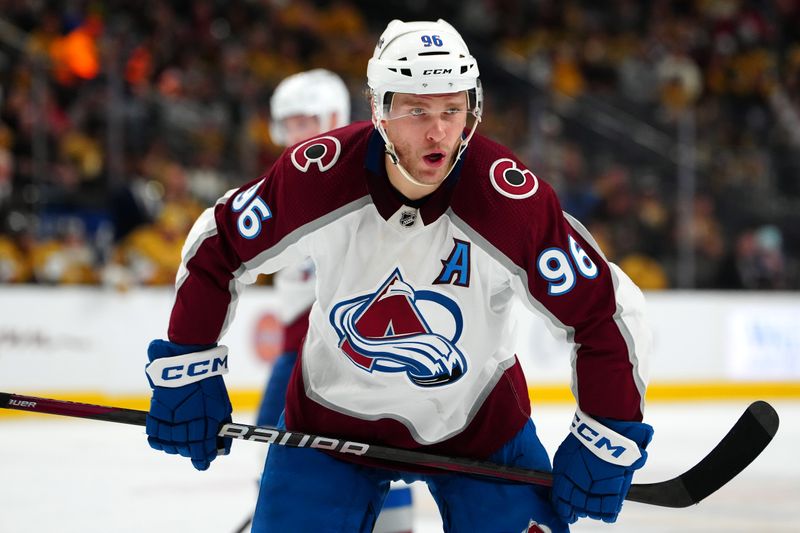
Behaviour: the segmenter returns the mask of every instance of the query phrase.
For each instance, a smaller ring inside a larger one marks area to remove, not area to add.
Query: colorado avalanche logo
[[[518,167],[515,161],[507,158],[502,158],[495,161],[490,168],[490,177],[493,187],[504,196],[514,199],[522,199],[527,198],[535,194],[539,186],[538,178],[528,169]]]
[[[413,383],[422,387],[440,386],[454,382],[467,372],[467,360],[456,345],[463,328],[462,314],[456,302],[440,293],[427,290],[415,290],[403,280],[399,269],[395,269],[378,290],[374,293],[361,296],[339,303],[333,307],[329,319],[338,336],[341,350],[355,365],[368,372],[404,372]],[[451,321],[452,329],[447,336],[432,331],[419,308],[424,308],[437,313],[445,313]]]
[[[308,140],[295,147],[291,154],[291,160],[294,166],[299,170],[306,173],[312,164],[316,164],[321,172],[323,172],[331,168],[338,159],[341,151],[341,146],[339,140],[330,136],[324,136]]]

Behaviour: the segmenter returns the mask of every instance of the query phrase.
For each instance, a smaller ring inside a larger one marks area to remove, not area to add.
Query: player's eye
[[[463,109],[456,107],[446,108],[443,112],[442,110],[441,116],[443,120],[450,121],[457,120],[463,113]]]
[[[416,107],[418,108],[411,108],[409,112],[409,114],[413,117],[423,117],[426,115],[426,111],[424,109],[420,108]]]

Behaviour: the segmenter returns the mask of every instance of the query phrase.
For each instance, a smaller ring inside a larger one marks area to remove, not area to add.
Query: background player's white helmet
[[[393,93],[426,94],[443,94],[467,91],[469,112],[475,119],[468,135],[463,139],[451,170],[466,147],[481,119],[483,102],[477,62],[470,53],[463,39],[456,29],[444,20],[405,22],[398,20],[391,21],[379,39],[367,69],[368,84],[372,98],[373,123],[385,140],[387,152],[406,178],[418,185],[423,185],[408,174],[400,164],[393,145],[389,140],[381,121],[389,115]]]
[[[289,76],[279,83],[270,99],[270,111],[271,115],[270,132],[273,142],[280,145],[287,145],[287,136],[283,121],[291,116],[315,116],[320,120],[320,133],[350,123],[350,96],[346,86],[339,76],[327,69],[314,69]],[[336,115],[336,123],[332,122]]]

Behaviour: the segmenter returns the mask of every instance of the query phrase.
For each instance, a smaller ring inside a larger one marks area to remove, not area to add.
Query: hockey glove
[[[231,438],[217,438],[218,427],[222,424],[231,421],[232,408],[222,376],[227,370],[227,347],[208,345],[181,345],[162,340],[153,340],[148,347],[148,355],[150,362],[145,368],[150,385],[153,390],[149,412],[146,421],[146,431],[150,446],[155,449],[190,458],[195,469],[206,470],[217,454],[227,454],[230,450]]]
[[[615,523],[631,484],[633,473],[645,464],[647,457],[645,449],[653,434],[653,428],[648,424],[636,422],[627,422],[605,419],[596,420],[578,410],[571,426],[571,432],[556,451],[553,462],[553,480],[551,500],[557,514],[568,523],[574,523],[578,518],[587,517]]]

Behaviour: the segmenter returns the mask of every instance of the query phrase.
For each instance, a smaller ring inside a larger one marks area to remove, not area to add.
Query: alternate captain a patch
[[[451,284],[463,287],[468,287],[470,279],[470,258],[471,246],[469,242],[453,238],[454,245],[447,259],[441,260],[443,265],[442,269],[433,284]]]
[[[291,154],[291,160],[294,166],[299,170],[306,173],[312,164],[318,166],[320,173],[329,169],[335,164],[339,157],[341,152],[341,145],[338,139],[330,136],[324,136],[308,140],[295,147]]]
[[[368,372],[405,373],[410,381],[420,387],[442,386],[456,381],[468,371],[467,359],[457,345],[463,329],[462,313],[456,302],[439,292],[428,290],[416,290],[404,280],[399,269],[395,269],[375,292],[355,297],[336,304],[328,317],[339,338],[339,345],[343,354],[356,366]]]

